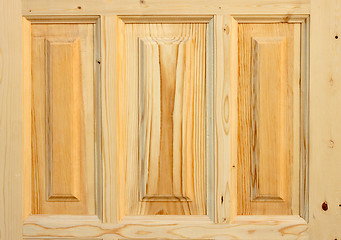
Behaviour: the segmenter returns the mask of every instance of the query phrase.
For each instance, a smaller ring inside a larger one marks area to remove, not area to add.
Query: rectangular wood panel
[[[295,51],[295,41],[299,43],[300,39],[294,34],[294,24],[239,24],[238,28],[239,52],[238,62],[239,66],[238,101],[238,128],[237,132],[238,142],[238,167],[237,171],[238,213],[243,215],[262,214],[292,214],[292,194],[293,184],[298,186],[298,179],[293,179],[294,161],[299,161],[294,151],[294,140],[299,136],[297,133],[298,129],[293,126],[300,123],[294,117],[295,106],[299,103],[294,98],[294,93],[297,94],[298,82],[294,79],[298,76],[296,72],[300,65],[295,59],[300,53]]]
[[[287,42],[285,37],[278,37],[258,38],[256,37],[251,39],[252,43],[251,57],[252,61],[251,66],[251,82],[252,90],[251,94],[252,120],[251,139],[252,143],[251,162],[252,184],[251,189],[252,201],[279,201],[284,200],[286,177],[286,173],[281,173],[281,169],[285,168],[289,160],[282,156],[288,151],[285,149],[290,142],[290,137],[286,136],[288,123],[280,120],[284,117],[292,118],[291,113],[286,111],[286,100],[291,101],[290,97],[287,98],[287,88],[289,84],[286,82],[287,76]]]
[[[140,132],[139,141],[139,153],[141,164],[141,200],[153,202],[158,201],[186,201],[184,185],[185,183],[183,173],[187,171],[183,167],[182,153],[183,110],[183,106],[187,104],[183,102],[183,90],[184,82],[190,81],[188,72],[189,64],[189,60],[186,61],[186,48],[189,52],[191,47],[191,42],[186,39],[161,39],[141,38],[139,47],[140,51],[140,81],[139,94],[140,92],[139,111]]]
[[[31,117],[32,179],[32,214],[95,214],[95,176],[94,169],[95,165],[94,142],[95,121],[94,104],[94,24],[32,24],[31,37],[32,41],[31,46],[32,50],[31,81]]]
[[[117,119],[119,128],[118,143],[118,180],[119,210],[121,216],[130,215],[206,215],[206,144],[205,140],[206,130],[206,99],[206,35],[207,23],[134,23],[139,19],[126,19],[129,23],[124,23],[125,17],[118,20],[118,31],[122,33],[117,39],[117,53],[119,57],[117,74],[118,80],[117,86],[120,91],[118,98],[120,103]]]
[[[47,41],[47,86],[47,144],[48,180],[48,201],[80,201],[80,155],[82,154],[78,138],[82,130],[81,127],[82,122],[80,121],[82,117],[80,112],[81,106],[77,106],[77,99],[82,97],[80,93],[81,84],[79,69],[80,61],[79,56],[80,52],[79,39],[72,41]]]

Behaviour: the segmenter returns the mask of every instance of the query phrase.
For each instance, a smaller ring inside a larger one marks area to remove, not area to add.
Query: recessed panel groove
[[[74,215],[95,214],[95,149],[94,76],[94,29],[93,24],[32,24],[32,87],[31,104],[32,120],[31,124],[32,172],[32,214],[70,214]]]

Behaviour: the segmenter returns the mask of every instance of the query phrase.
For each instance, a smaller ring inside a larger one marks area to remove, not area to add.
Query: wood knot
[[[83,8],[81,6],[77,6],[77,9],[81,10]]]
[[[330,148],[334,148],[334,144],[335,145],[333,140],[329,140],[329,144],[328,147]]]
[[[334,79],[331,77],[329,80],[330,85],[333,86],[334,84]]]
[[[228,26],[226,24],[224,28],[225,29],[223,29],[226,34],[229,34],[229,30],[230,31]]]
[[[323,202],[322,204],[322,208],[325,212],[326,211],[328,210],[328,206],[327,202]]]

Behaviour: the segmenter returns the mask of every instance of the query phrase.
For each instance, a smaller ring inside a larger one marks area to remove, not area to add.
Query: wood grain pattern
[[[80,43],[79,39],[68,41],[63,41],[43,40],[46,45],[47,85],[46,107],[47,111],[46,139],[47,141],[46,158],[48,170],[47,183],[48,201],[80,201],[80,193],[81,189],[80,178],[82,154],[82,150],[79,138],[83,138],[82,133],[84,130],[82,126],[82,106],[81,81],[79,69],[80,63]]]
[[[251,139],[252,143],[251,152],[251,197],[252,201],[282,201],[287,198],[287,194],[284,183],[289,182],[286,175],[287,170],[285,168],[290,167],[290,158],[283,156],[290,146],[291,136],[286,135],[289,129],[289,134],[291,130],[290,126],[286,119],[282,120],[285,116],[290,122],[292,118],[292,112],[287,110],[286,106],[291,105],[291,98],[286,92],[291,88],[291,84],[287,81],[288,47],[287,41],[285,37],[269,37],[267,38],[251,37],[251,56],[252,60],[251,67],[251,125]]]
[[[252,240],[265,239],[271,240],[276,239],[290,240],[299,239],[308,240],[308,226],[304,220],[297,216],[249,216],[237,217],[233,223],[229,224],[215,224],[210,221],[207,216],[199,216],[194,220],[192,216],[174,216],[170,218],[169,216],[145,216],[142,218],[139,216],[128,217],[118,224],[101,224],[90,219],[83,221],[63,217],[55,216],[37,220],[33,217],[24,224],[24,237],[31,238],[37,237],[52,236],[59,238],[65,237],[84,238],[85,236],[89,238],[101,238],[138,239],[238,239],[248,239]]]
[[[187,136],[195,137],[191,133],[196,126],[204,133],[199,133],[199,137],[205,134],[205,116],[202,108],[198,115],[188,118],[191,114],[188,106],[203,104],[201,98],[205,99],[205,90],[201,85],[205,85],[204,78],[194,79],[191,67],[191,52],[194,48],[192,39],[183,38],[175,39],[164,39],[140,38],[140,52],[139,117],[140,126],[139,147],[141,183],[141,200],[144,206],[146,214],[190,214],[194,210],[188,207],[195,196],[192,188],[193,174],[191,169],[196,163],[191,154],[192,145]],[[174,213],[170,210],[152,206],[162,204],[157,202],[178,202]],[[192,85],[199,102],[194,102],[187,92],[192,88]],[[200,121],[203,125],[197,125],[194,121]],[[195,84],[199,84],[199,92],[196,88]],[[205,147],[199,141],[199,146]],[[199,57],[205,59],[205,55]],[[203,47],[199,46],[202,52]]]
[[[293,86],[294,80],[300,76],[295,74],[294,57],[294,24],[239,24],[239,56],[238,121],[238,210],[238,214],[292,214],[292,181],[295,180],[295,185],[299,184],[297,179],[292,179],[294,161],[299,161],[298,157],[293,158],[293,137],[300,135],[294,134],[293,121],[293,91],[300,86]]]
[[[233,178],[230,173],[233,163],[232,161],[233,128],[231,128],[231,121],[235,115],[232,111],[233,103],[232,90],[230,78],[231,71],[231,67],[235,60],[230,61],[230,57],[231,53],[234,48],[230,48],[230,40],[231,34],[228,32],[230,28],[230,16],[226,15],[218,15],[214,17],[215,49],[216,54],[215,59],[214,103],[214,128],[215,134],[214,138],[215,160],[215,190],[216,192],[214,196],[215,202],[215,222],[220,223],[227,223],[231,220],[230,216],[231,212],[230,210],[234,208],[232,201],[233,201],[233,191],[231,183]]]
[[[76,0],[71,2],[66,0],[61,0],[55,3],[44,0],[23,0],[23,14],[81,14],[100,14],[107,15],[114,14],[143,15],[147,14],[152,15],[164,14],[162,15],[195,14],[220,14],[220,15],[229,13],[234,14],[272,14],[276,13],[287,14],[289,18],[294,14],[310,12],[310,0],[292,0],[283,2],[276,0],[212,0],[208,2],[205,0],[176,0],[165,2],[162,0],[147,0],[143,1],[129,0],[124,1],[116,0],[109,1],[105,0],[91,1],[93,0]]]
[[[301,126],[300,133],[300,156],[301,160],[300,165],[300,186],[299,190],[300,194],[300,216],[308,222],[309,220],[309,172],[310,167],[309,163],[310,159],[310,140],[309,136],[310,132],[310,90],[310,18],[308,18],[302,23],[301,30],[301,54],[302,58],[301,63],[301,78],[300,84],[301,88],[300,91],[301,95],[300,106],[301,110],[300,119]]]
[[[22,50],[21,7],[21,1],[16,0],[12,1],[1,1],[0,4],[0,96],[0,239],[5,240],[12,239],[16,240],[22,238],[22,208],[23,204],[22,181],[22,172],[23,168],[22,163],[23,155],[23,97],[22,74],[22,64],[21,60],[23,54]]]
[[[93,24],[73,24],[69,25],[61,24],[56,25],[32,24],[32,64],[31,68],[32,74],[31,104],[32,118],[31,122],[32,172],[32,206],[31,213],[36,214],[95,214],[94,151],[94,94],[93,90],[94,80],[94,70],[93,66],[94,58],[94,29]]]
[[[309,176],[309,184],[304,186],[309,187],[309,221],[310,229],[309,233],[312,240],[333,238],[331,239],[341,239],[341,231],[340,227],[341,219],[341,188],[340,179],[341,163],[340,159],[341,149],[341,129],[340,125],[341,115],[341,86],[339,80],[341,76],[340,62],[341,46],[340,40],[341,24],[340,26],[341,6],[339,1],[331,1],[311,0],[311,32],[310,59],[311,63],[310,74],[310,85],[309,129],[305,129],[305,134],[309,134],[309,155],[310,159]],[[328,211],[323,211],[321,206],[324,201],[328,206]]]
[[[103,217],[102,219],[104,223],[117,223],[118,201],[117,183],[118,177],[113,173],[117,173],[118,135],[116,133],[118,121],[117,121],[118,97],[116,88],[118,85],[116,74],[116,62],[118,58],[116,51],[116,42],[117,16],[102,16],[100,25],[101,29],[101,64],[102,69],[101,74],[101,83],[100,87],[101,95],[101,124],[102,128],[100,133],[102,142],[101,150],[102,162],[103,196],[102,194],[103,210]]]
[[[118,185],[120,194],[125,200],[119,200],[120,210],[126,212],[120,216],[139,214],[206,214],[205,145],[205,50],[206,24],[126,24],[119,19],[118,31],[124,33],[116,41],[119,56],[121,61],[117,63],[119,86],[128,85],[130,89],[122,90],[118,99],[121,103],[118,114],[119,128],[118,142],[124,144],[117,148],[122,155],[118,158],[119,180]],[[135,104],[138,99],[139,107]]]

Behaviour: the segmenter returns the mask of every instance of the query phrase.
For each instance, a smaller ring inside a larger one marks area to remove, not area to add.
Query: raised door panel
[[[298,117],[299,109],[298,90],[300,52],[296,45],[300,43],[299,35],[295,29],[295,24],[283,23],[276,24],[239,24],[238,29],[239,52],[238,59],[239,70],[238,89],[238,127],[237,131],[238,143],[238,172],[237,176],[238,182],[238,214],[244,215],[267,214],[293,214],[293,201],[297,201],[298,193],[293,191],[299,184],[297,176],[297,168],[299,160],[298,149],[299,140]]]
[[[166,23],[162,17],[159,23],[151,23],[137,22],[128,18],[118,18],[118,30],[121,34],[117,38],[117,45],[119,59],[117,68],[117,86],[120,90],[119,97],[120,104],[118,115],[119,142],[118,157],[118,200],[120,216],[131,215],[206,215],[206,131],[206,45],[207,23]]]
[[[32,166],[31,177],[32,181],[31,192],[32,201],[31,214],[95,214],[95,177],[94,168],[95,164],[94,143],[95,130],[94,99],[94,24],[32,24],[31,31],[31,134]]]

